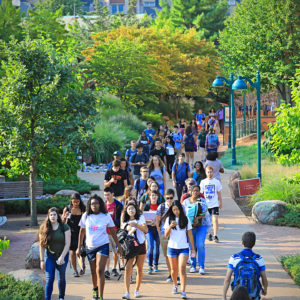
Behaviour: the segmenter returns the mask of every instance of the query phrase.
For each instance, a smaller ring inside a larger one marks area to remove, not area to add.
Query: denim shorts
[[[187,255],[188,257],[189,253],[189,248],[177,249],[172,248],[168,247],[167,250],[167,256],[170,257],[177,257],[181,255]]]
[[[99,254],[103,256],[109,256],[109,243],[108,243],[101,246],[91,250],[90,249],[86,249],[86,253],[87,255],[88,261],[91,261],[96,260],[96,255]]]

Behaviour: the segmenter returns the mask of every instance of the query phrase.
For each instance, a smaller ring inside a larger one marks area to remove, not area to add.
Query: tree
[[[296,105],[292,106],[289,104],[283,104],[277,109],[276,120],[275,124],[269,124],[269,129],[270,141],[268,146],[273,154],[278,160],[278,162],[284,165],[299,165],[300,163],[300,94],[300,70],[298,65],[298,68],[295,77],[292,83],[292,99]]]
[[[77,143],[79,136],[78,131],[81,125],[88,116],[93,114],[95,102],[93,95],[88,91],[81,91],[82,83],[73,66],[58,55],[50,43],[40,40],[26,40],[19,43],[13,42],[5,46],[5,58],[2,62],[3,77],[1,78],[0,93],[0,150],[2,155],[9,155],[29,163],[31,210],[31,226],[37,225],[35,194],[36,186],[36,169],[39,158],[48,151],[60,149],[66,152],[72,145]]]
[[[167,1],[162,1],[163,12],[159,14],[156,23],[161,23],[160,17],[164,20],[168,20],[173,28],[178,29],[184,30],[188,30],[192,28],[196,29],[199,37],[209,39],[207,40],[215,41],[217,40],[218,32],[224,28],[224,23],[225,19],[228,9],[227,1],[225,0],[218,1],[212,0],[172,0],[172,5],[168,10],[168,5]]]
[[[23,38],[21,25],[23,14],[21,13],[19,8],[17,8],[13,5],[11,0],[3,0],[1,4],[0,5],[0,39],[1,39],[7,42],[11,39],[12,35],[15,39],[21,40]]]
[[[83,4],[81,0],[38,0],[35,4],[35,6],[39,9],[44,9],[53,12],[54,14],[57,10],[62,9],[63,16],[64,15],[74,15],[74,10],[76,15],[77,14],[82,12],[82,6]]]
[[[299,18],[300,2],[291,0],[244,0],[235,9],[234,13],[225,21],[225,29],[220,34],[220,54],[222,58],[225,72],[235,71],[234,72],[254,79],[258,68],[261,70],[262,85],[266,88],[271,88],[276,87],[281,96],[288,103],[291,98],[289,83],[295,73],[296,65],[300,60],[300,56],[299,47],[300,43]]]

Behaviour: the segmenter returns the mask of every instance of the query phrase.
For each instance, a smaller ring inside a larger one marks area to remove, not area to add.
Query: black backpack
[[[136,234],[135,232],[135,236],[130,236],[127,231],[128,230],[123,229],[119,229],[117,232],[117,237],[119,242],[122,249],[123,257],[127,260],[133,258],[139,254],[140,245],[137,238]]]

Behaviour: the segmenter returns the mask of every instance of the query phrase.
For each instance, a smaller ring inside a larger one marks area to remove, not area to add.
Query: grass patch
[[[295,227],[300,228],[300,204],[296,205],[296,206],[289,204],[288,203],[286,212],[283,218],[280,218],[276,221],[276,225],[283,226]]]
[[[284,267],[288,270],[288,272],[294,280],[294,282],[298,285],[300,285],[300,255],[297,255],[293,256],[289,256],[281,257],[281,262]]]
[[[48,210],[52,207],[57,207],[59,210],[61,214],[63,210],[70,202],[70,198],[69,197],[57,196],[53,196],[55,197],[44,199],[36,200],[37,209],[37,213],[42,214],[47,214]],[[5,212],[8,214],[23,214],[26,210],[25,200],[21,200],[17,201],[6,201],[4,202]]]

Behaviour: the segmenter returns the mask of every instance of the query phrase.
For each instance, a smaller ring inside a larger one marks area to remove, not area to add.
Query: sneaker
[[[105,277],[106,279],[110,279],[110,273],[107,269],[105,272]]]
[[[80,274],[79,276],[78,271],[75,271],[73,274],[74,277],[80,277]]]
[[[195,273],[196,272],[196,268],[195,267],[191,267],[190,269],[190,273]]]
[[[154,268],[154,272],[159,272],[158,267],[158,265],[155,265]]]
[[[210,241],[214,240],[213,239],[211,232],[208,236],[208,240]]]
[[[151,267],[149,267],[148,274],[152,274],[153,272],[153,268]]]
[[[93,298],[91,299],[96,300],[98,300],[99,299],[98,294],[98,290],[93,290]]]
[[[180,277],[177,277],[177,285],[180,285],[181,284],[180,279]]]
[[[200,267],[199,272],[199,274],[204,275],[205,273],[205,272],[204,268]]]
[[[172,282],[173,281],[171,275],[169,275],[166,280],[168,282]]]
[[[178,286],[174,285],[172,289],[172,293],[174,294],[177,294],[178,292]]]
[[[111,272],[114,277],[115,277],[119,276],[119,272],[118,274],[117,269],[114,268],[113,270],[112,268],[112,272]]]
[[[130,299],[130,295],[131,294],[127,293],[121,298],[124,299]]]
[[[219,243],[219,240],[217,236],[214,236],[214,241],[215,243]]]
[[[137,298],[141,297],[141,296],[138,290],[135,290],[135,298]]]
[[[182,291],[181,294],[181,298],[183,299],[187,299],[186,292]]]

